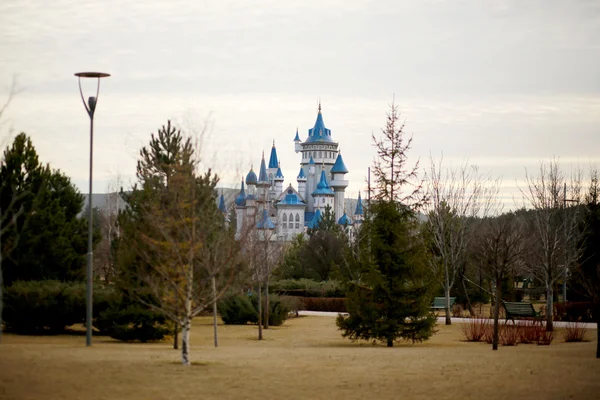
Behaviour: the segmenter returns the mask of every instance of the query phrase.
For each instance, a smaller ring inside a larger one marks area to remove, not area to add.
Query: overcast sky
[[[394,95],[409,133],[415,135],[410,158],[426,166],[430,153],[456,165],[463,159],[503,177],[506,197],[515,193],[516,182],[525,179],[525,168],[535,171],[540,161],[558,155],[566,171],[577,163],[586,169],[600,160],[600,2],[595,0],[386,1],[326,0],[291,2],[278,0],[228,1],[162,1],[4,0],[0,2],[0,94],[4,99],[16,74],[20,89],[0,125],[1,136],[22,131],[30,135],[42,159],[69,175],[82,192],[87,192],[89,121],[81,103],[74,72],[93,70],[113,74],[102,82],[95,124],[94,192],[105,192],[109,181],[120,175],[126,187],[133,182],[138,151],[161,125],[171,118],[185,130],[199,132],[205,129],[204,161],[221,175],[223,186],[234,186],[253,164],[258,166],[262,150],[268,153],[274,139],[287,185],[298,174],[300,157],[292,151],[296,126],[303,141],[315,121],[318,97],[322,102],[325,123],[339,143],[349,172],[351,198],[366,187],[364,181],[374,155],[370,134],[384,126],[386,110]]]

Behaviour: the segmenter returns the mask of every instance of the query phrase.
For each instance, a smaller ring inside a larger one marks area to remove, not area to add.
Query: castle
[[[283,188],[284,177],[281,170],[274,141],[267,166],[263,151],[258,177],[252,167],[241,183],[241,189],[235,200],[236,226],[236,238],[249,227],[255,227],[259,233],[261,240],[290,241],[295,236],[317,226],[328,205],[334,213],[336,221],[345,228],[351,239],[356,226],[363,222],[363,208],[360,194],[352,219],[347,215],[344,209],[345,191],[349,183],[345,178],[348,171],[336,142],[332,139],[331,130],[326,128],[319,102],[317,118],[313,128],[308,130],[308,137],[302,142],[297,131],[294,139],[295,153],[301,153],[300,169],[297,178],[297,188],[290,186]],[[222,194],[218,206],[225,215],[227,211]]]

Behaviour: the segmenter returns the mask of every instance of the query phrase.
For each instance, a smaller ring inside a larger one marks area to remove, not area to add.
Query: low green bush
[[[95,324],[104,333],[115,339],[127,342],[137,341],[144,342],[162,340],[166,335],[170,333],[166,319],[163,314],[150,310],[141,304],[131,303],[122,304],[115,304],[100,315]]]
[[[343,286],[340,282],[334,280],[322,281],[321,282],[303,278],[304,279],[286,279],[273,282],[270,286],[270,290],[274,293],[282,295],[306,297],[345,297],[345,290]]]
[[[16,281],[4,291],[4,302],[3,319],[7,330],[20,334],[58,334],[64,332],[68,326],[85,322],[86,314],[86,290],[85,283],[77,282],[63,282],[52,280],[42,281]],[[113,292],[111,288],[98,285],[94,289],[94,317],[98,316],[102,311],[106,309]]]
[[[307,311],[315,311],[338,312],[347,312],[345,298],[338,298],[316,297],[305,297],[301,299],[304,305],[303,309]]]
[[[235,295],[223,299],[218,302],[218,312],[225,324],[238,325],[243,325],[249,322],[257,323],[257,313],[248,295]]]
[[[256,292],[252,292],[250,295],[244,294],[232,296],[222,299],[218,304],[218,311],[222,319],[225,324],[243,325],[249,323],[255,324],[258,323],[258,296]],[[289,315],[292,303],[286,299],[282,299],[276,295],[269,295],[269,326],[279,326],[283,324]]]

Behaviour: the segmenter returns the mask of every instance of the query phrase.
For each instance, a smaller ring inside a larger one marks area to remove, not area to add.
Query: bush
[[[540,345],[550,345],[553,340],[553,331],[546,331],[544,325],[541,325],[540,330],[539,329],[540,335],[537,344]]]
[[[487,319],[478,317],[474,318],[470,318],[468,321],[461,324],[461,329],[467,341],[476,342],[481,341],[484,337],[490,325]]]
[[[573,321],[567,323],[565,328],[564,335],[565,342],[582,342],[584,339],[586,331],[585,324],[581,322]]]
[[[249,322],[257,323],[257,311],[254,307],[248,295],[237,295],[221,299],[218,303],[218,312],[223,320],[224,324],[243,325]]]
[[[101,334],[105,334],[115,339],[127,342],[139,340],[143,343],[150,341],[162,340],[171,330],[168,325],[166,317],[161,313],[152,310],[148,307],[128,297],[125,293],[113,291],[99,298],[99,308],[105,307],[94,321],[94,326],[99,329]],[[154,303],[152,296],[148,294],[143,300]]]
[[[258,324],[258,293],[252,292],[250,297],[246,294],[233,296],[222,299],[218,304],[218,311],[222,319],[225,324],[242,325],[249,323]],[[281,299],[276,295],[269,295],[269,326],[279,326],[283,324],[289,315],[291,310],[290,306],[291,302],[287,299]]]
[[[345,297],[345,290],[340,282],[333,280],[318,282],[310,279],[306,279],[287,279],[281,280],[271,283],[270,290],[274,293],[282,295],[305,297]]]
[[[331,298],[309,297],[300,298],[303,304],[303,309],[309,311],[318,311],[335,312],[342,313],[347,312],[346,303],[344,298]]]
[[[74,324],[85,322],[86,314],[86,288],[84,283],[76,282],[63,282],[52,280],[42,281],[18,281],[6,289],[4,295],[4,313],[3,317],[7,330],[20,334],[58,334],[64,332],[67,327]],[[99,284],[94,290],[94,317],[98,316],[108,305],[108,300],[114,291]]]
[[[564,303],[554,303],[554,320],[562,321],[594,322],[593,313],[594,304],[591,302],[568,302]]]
[[[505,346],[515,346],[519,343],[521,326],[517,325],[509,326],[511,325],[499,325],[499,343]]]
[[[534,343],[538,343],[543,332],[541,332],[545,329],[542,324],[534,319],[528,319],[520,322],[520,335],[519,339],[520,343],[527,344]]]
[[[95,325],[104,333],[115,339],[127,342],[139,340],[143,343],[150,341],[162,340],[169,332],[169,330],[166,319],[163,314],[150,310],[146,307],[140,304],[123,302],[114,304],[108,309],[101,313]]]

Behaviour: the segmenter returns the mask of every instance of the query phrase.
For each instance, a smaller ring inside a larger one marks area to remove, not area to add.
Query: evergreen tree
[[[597,333],[598,338],[597,343],[596,357],[600,359],[600,183],[598,170],[593,170],[589,192],[586,198],[586,203],[583,226],[583,233],[581,246],[582,252],[578,275],[580,286],[585,289],[585,294],[594,304],[593,316],[598,326]]]
[[[362,229],[368,243],[360,247],[360,255],[355,258],[360,272],[352,275],[359,278],[347,280],[347,302],[348,316],[339,316],[336,322],[343,336],[351,339],[376,340],[384,341],[390,348],[397,339],[416,341],[426,340],[433,334],[436,319],[429,309],[433,297],[431,273],[425,263],[426,249],[421,234],[415,212],[426,200],[421,193],[421,184],[413,182],[418,167],[407,168],[407,153],[411,141],[404,138],[403,125],[398,126],[398,108],[392,103],[387,124],[381,139],[372,136],[379,156],[374,169],[376,181],[375,201],[370,205]],[[404,190],[405,185],[412,186],[408,191]]]
[[[83,197],[64,174],[41,164],[31,140],[22,132],[15,138],[11,147],[5,150],[3,163],[0,169],[0,207],[9,213],[14,213],[16,221],[2,237],[3,255],[8,255],[3,259],[4,283],[8,286],[17,280],[40,280],[44,279],[77,280],[84,277],[85,256],[87,249],[87,220],[78,218],[83,206]],[[17,202],[9,207],[9,203],[13,198],[18,198]],[[7,218],[13,219],[9,214]]]

